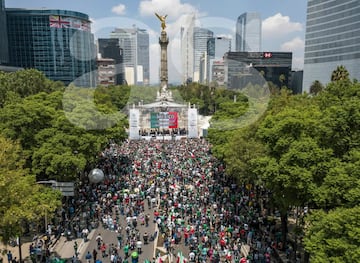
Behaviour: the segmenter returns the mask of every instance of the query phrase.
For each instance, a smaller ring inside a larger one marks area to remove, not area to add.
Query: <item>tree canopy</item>
[[[352,262],[360,260],[357,228],[359,228],[357,215],[359,207],[360,187],[359,161],[360,139],[360,84],[356,81],[350,81],[348,71],[343,67],[338,67],[332,74],[332,81],[323,88],[320,83],[315,83],[311,94],[293,95],[284,88],[272,94],[266,112],[253,124],[229,133],[222,131],[212,132],[209,137],[215,149],[214,153],[225,161],[227,173],[243,184],[252,184],[269,189],[271,201],[280,212],[282,223],[283,241],[286,246],[287,230],[287,217],[291,208],[308,206],[310,210],[309,216],[305,218],[303,228],[305,235],[304,249],[310,253],[311,262]],[[230,120],[234,111],[228,110],[222,113]]]
[[[3,106],[0,110],[0,133],[7,138],[19,142],[24,152],[25,166],[31,173],[35,174],[38,180],[46,180],[53,179],[61,181],[72,181],[77,179],[82,173],[86,173],[96,165],[98,152],[111,140],[119,142],[125,138],[125,130],[127,123],[125,114],[120,111],[125,107],[128,100],[130,91],[129,87],[116,86],[106,89],[102,87],[96,89],[69,87],[61,87],[44,78],[42,74],[34,70],[20,72],[19,79],[32,76],[32,84],[27,88],[9,90],[4,94],[5,100]],[[3,81],[7,83],[16,77],[15,75],[2,73]],[[18,79],[12,82],[18,83]]]
[[[0,135],[0,147],[2,150],[0,154],[0,240],[6,243],[11,238],[21,235],[23,232],[23,226],[25,221],[34,221],[38,220],[47,213],[51,214],[57,208],[61,205],[61,193],[46,187],[36,184],[36,177],[28,173],[28,170],[22,168],[23,158],[21,155],[21,149],[20,145]]]

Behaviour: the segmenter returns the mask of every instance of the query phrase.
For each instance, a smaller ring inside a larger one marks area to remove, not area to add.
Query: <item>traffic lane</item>
[[[118,243],[117,238],[118,233],[105,228],[100,224],[93,235],[91,239],[86,242],[83,247],[80,260],[83,262],[87,262],[85,257],[88,251],[92,254],[94,248],[97,252],[97,258],[101,260],[105,263],[110,262],[110,254],[106,257],[102,257],[102,253],[98,248],[96,238],[100,233],[106,245],[108,254],[109,245],[113,244],[117,247]],[[146,231],[148,233],[149,237],[154,234],[155,230],[155,224],[152,219],[153,210],[148,208],[145,204],[145,213],[150,214],[149,226],[147,227],[138,223],[137,228],[141,234],[141,240],[143,243],[143,236]],[[153,257],[154,253],[154,245],[155,245],[153,241],[152,241],[145,245],[144,243],[142,246],[142,252],[139,256],[139,262],[144,262],[146,258],[151,261]],[[126,237],[125,229],[126,225],[126,220],[124,216],[120,216],[119,224],[121,225],[122,229],[123,238],[125,239]],[[123,249],[124,244],[125,240],[123,241],[123,245],[121,249],[117,249],[118,253],[123,260],[125,255]],[[137,249],[128,252],[130,254]]]

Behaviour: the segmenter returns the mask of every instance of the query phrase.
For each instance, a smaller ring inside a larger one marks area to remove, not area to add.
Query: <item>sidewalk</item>
[[[4,259],[3,260],[3,262],[8,262],[7,259],[7,254],[6,256],[7,251],[11,251],[13,259],[16,258],[16,260],[19,260],[20,259],[19,252],[19,246],[17,246],[13,247],[9,245],[6,246],[2,243],[0,243],[0,258]],[[21,248],[22,260],[26,262],[31,262],[30,257],[29,249],[31,242],[26,242],[21,245]]]
[[[19,246],[15,246],[15,247],[8,245],[4,245],[4,244],[0,242],[0,258],[3,258],[3,262],[7,262],[7,257],[6,252],[11,251],[13,259],[20,260],[20,255],[19,257],[20,250]],[[26,242],[21,241],[20,239],[21,245],[21,253],[23,262],[31,262],[30,257],[30,245],[35,242],[31,241],[28,241],[30,239],[27,237],[25,238]],[[49,238],[51,239],[51,244],[55,244],[56,243],[56,239],[53,235]],[[52,246],[53,245],[50,245],[50,251]]]
[[[68,241],[67,241],[66,237],[62,236],[61,236],[57,243],[55,245],[51,250],[51,252],[55,252],[57,256],[64,259],[68,259],[73,257],[75,253],[74,248],[75,241],[77,242],[78,246],[78,258],[80,259],[84,256],[86,249],[86,248],[89,243],[89,240],[88,242],[84,242],[83,238],[79,238]],[[94,235],[96,230],[92,230],[89,234],[88,236],[88,240],[92,239]]]
[[[58,241],[53,235],[51,238],[52,246],[51,244],[49,248],[51,254],[55,253],[55,255],[61,258],[66,259],[72,258],[74,254],[74,245],[76,240],[78,247],[78,254],[79,252],[78,258],[82,258],[86,250],[88,242],[84,242],[83,238],[74,239],[68,242],[65,236],[61,236]],[[20,259],[19,252],[19,246],[13,247],[9,245],[5,246],[4,244],[0,243],[0,256],[3,260],[3,262],[7,262],[7,254],[6,256],[7,251],[11,251],[13,258]],[[25,242],[21,244],[21,250],[22,258],[23,262],[27,262],[31,263],[29,246],[34,242]],[[88,239],[91,240],[95,232],[95,229],[89,233]]]

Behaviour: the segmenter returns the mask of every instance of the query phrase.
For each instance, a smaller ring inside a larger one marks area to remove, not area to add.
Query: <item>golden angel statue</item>
[[[167,15],[162,16],[157,14],[156,12],[155,14],[159,19],[161,22],[161,27],[163,31],[165,30],[166,26],[166,21],[165,21],[167,17]]]

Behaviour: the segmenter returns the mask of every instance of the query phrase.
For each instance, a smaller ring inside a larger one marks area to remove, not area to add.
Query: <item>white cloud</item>
[[[262,35],[264,38],[281,36],[294,32],[302,31],[303,27],[301,23],[295,22],[290,21],[290,17],[288,16],[284,16],[280,13],[278,13],[273,16],[266,18],[262,23]]]
[[[304,40],[299,37],[296,37],[291,40],[286,42],[284,42],[281,46],[281,51],[292,52],[293,54],[292,65],[292,69],[294,70],[303,68],[304,60]]]
[[[281,45],[281,51],[287,51],[291,52],[298,51],[303,51],[304,49],[304,40],[299,37],[296,37],[291,40],[286,42]]]
[[[155,12],[161,14],[159,15],[163,15],[167,14],[169,18],[169,19],[173,20],[178,18],[182,15],[196,12],[196,8],[193,6],[189,4],[185,3],[181,3],[180,0],[144,0],[140,2],[139,7],[139,11],[141,15],[146,16],[154,15]]]
[[[125,14],[126,6],[123,4],[120,4],[111,8],[113,9],[111,11],[116,14],[119,15],[123,15]]]

